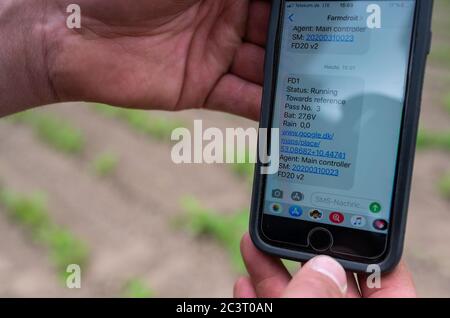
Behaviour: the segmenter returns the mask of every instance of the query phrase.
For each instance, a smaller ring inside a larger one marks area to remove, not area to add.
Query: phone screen
[[[389,229],[392,203],[410,57],[416,2],[411,0],[397,1],[285,1],[278,58],[278,69],[272,118],[272,126],[280,131],[280,168],[278,173],[266,177],[263,222],[269,222],[274,218],[264,219],[267,215],[387,235]]]

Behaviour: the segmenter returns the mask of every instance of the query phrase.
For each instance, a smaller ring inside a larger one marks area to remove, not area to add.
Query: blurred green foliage
[[[432,49],[430,53],[430,61],[441,69],[443,68],[449,70],[450,68],[450,34],[448,31],[450,28],[450,0],[435,0],[435,6],[433,16],[433,44]]]
[[[299,262],[295,261],[288,260],[282,259],[282,262],[283,264],[289,272],[293,275],[300,269],[301,265]]]
[[[83,149],[85,141],[82,131],[74,127],[64,120],[52,114],[47,114],[42,112],[32,111],[26,111],[10,117],[13,122],[29,125],[33,130],[40,140],[57,150],[65,153],[72,154],[80,153]]]
[[[418,150],[431,149],[437,149],[446,151],[450,151],[450,132],[431,132],[423,130],[420,130],[418,136],[417,144]]]
[[[248,229],[249,215],[248,211],[238,211],[232,214],[221,214],[215,211],[204,208],[198,200],[192,197],[186,197],[181,200],[181,205],[184,215],[176,221],[191,232],[194,235],[198,237],[203,236],[212,237],[227,250],[230,256],[232,264],[239,273],[244,272],[245,269],[240,252],[240,241],[243,235]]]
[[[446,45],[434,45],[432,50],[430,53],[430,58],[432,62],[440,65],[441,67],[450,68],[450,46]]]
[[[99,104],[95,104],[93,109],[107,116],[121,120],[127,123],[133,130],[161,141],[170,141],[172,132],[175,128],[184,127],[184,123],[160,116],[153,115],[148,112],[149,111],[128,109]]]
[[[439,182],[438,187],[440,192],[446,199],[450,199],[450,173],[448,173],[444,176],[443,176]]]
[[[204,208],[198,200],[192,197],[187,196],[182,199],[181,204],[184,214],[181,218],[177,219],[175,223],[180,224],[191,232],[194,236],[199,237],[204,236],[213,238],[228,251],[233,268],[239,273],[245,273],[245,268],[240,251],[240,242],[245,232],[248,232],[249,216],[248,211],[237,211],[232,214],[222,214],[218,212]],[[295,273],[299,267],[299,263],[288,260],[283,260],[283,263],[291,273]]]
[[[117,168],[119,161],[119,157],[115,154],[108,152],[106,152],[101,154],[94,159],[92,163],[92,169],[96,175],[100,176],[101,177],[106,177],[112,174]]]
[[[450,93],[446,95],[444,99],[444,107],[448,114],[450,114]]]
[[[125,298],[151,298],[155,295],[154,291],[149,288],[142,280],[135,278],[133,279],[132,279],[126,283],[122,293],[122,297]]]
[[[255,168],[255,164],[254,163],[250,163],[250,154],[248,150],[247,150],[245,154],[236,154],[235,157],[234,164],[230,164],[230,166],[233,172],[239,177],[244,179],[250,183],[253,181],[253,177]],[[245,158],[245,161],[246,162],[240,163],[239,164],[237,158]]]
[[[45,197],[41,194],[35,194],[29,196],[15,193],[4,189],[0,189],[0,204],[4,206],[12,219],[30,232],[32,238],[38,243],[46,247],[49,251],[50,257],[62,278],[66,278],[66,269],[69,264],[76,264],[82,266],[87,263],[88,255],[88,250],[85,244],[77,238],[70,232],[62,228],[53,222],[49,216]]]

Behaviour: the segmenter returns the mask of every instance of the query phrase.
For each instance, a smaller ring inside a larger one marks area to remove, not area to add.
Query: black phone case
[[[389,272],[397,266],[402,256],[413,167],[416,144],[426,60],[431,47],[431,22],[433,6],[433,0],[417,0],[414,25],[406,95],[396,175],[391,217],[390,221],[391,225],[385,257],[382,262],[378,263],[382,272]],[[278,50],[281,33],[281,24],[285,0],[273,0],[266,48],[264,85],[260,123],[260,128],[270,128],[277,72]],[[310,259],[317,255],[274,246],[262,241],[260,228],[261,222],[264,187],[264,176],[259,173],[262,165],[258,160],[255,171],[250,221],[250,233],[252,240],[258,249],[269,254],[283,258],[302,262]],[[345,269],[356,272],[366,272],[368,264],[337,258]]]

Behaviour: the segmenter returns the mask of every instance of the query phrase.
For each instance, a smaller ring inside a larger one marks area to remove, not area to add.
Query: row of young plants
[[[443,176],[439,182],[438,187],[440,192],[442,196],[449,200],[450,200],[450,168],[449,166],[449,171]],[[450,114],[450,93],[446,95],[444,102],[444,107],[449,116]],[[448,146],[448,144],[450,144],[448,141],[447,145],[446,149],[450,152],[450,146]],[[450,60],[450,51],[448,57]],[[447,138],[450,139],[450,137]]]
[[[77,264],[83,269],[87,267],[89,262],[89,249],[86,243],[68,229],[54,222],[51,218],[48,208],[46,196],[41,193],[35,193],[30,195],[14,192],[5,188],[0,188],[0,205],[11,220],[19,225],[26,233],[33,242],[39,245],[47,251],[50,260],[57,272],[63,284],[68,274],[67,271],[68,266],[72,264]],[[142,279],[134,278],[126,282],[119,296],[127,298],[150,298],[156,294],[146,284]]]
[[[88,263],[89,250],[86,244],[67,229],[57,225],[51,219],[44,194],[33,194],[29,195],[17,193],[1,188],[0,193],[0,204],[8,214],[11,219],[24,229],[32,240],[46,249],[49,255],[50,260],[57,270],[59,276],[65,279],[67,264],[77,264],[83,266]],[[63,118],[52,113],[36,111],[26,111],[10,117],[11,122],[29,127],[35,135],[38,140],[56,151],[70,156],[81,157],[85,148],[87,137],[82,131]],[[89,171],[100,177],[108,177],[114,173],[120,161],[117,154],[110,152],[101,152],[89,164]],[[121,292],[120,297],[141,298],[153,297],[154,293],[141,278],[133,278],[126,282]],[[135,122],[139,122],[137,113],[128,117]],[[155,139],[160,140],[163,134],[156,131]]]
[[[206,209],[194,197],[183,198],[181,205],[185,213],[177,222],[196,236],[201,236],[205,235],[211,237],[227,250],[234,268],[241,273],[244,269],[239,249],[239,242],[248,225],[248,211],[238,211],[229,215]],[[34,131],[40,140],[59,151],[69,154],[76,155],[83,151],[85,140],[83,133],[65,121],[48,114],[34,114],[24,113],[15,116],[14,120],[19,123],[28,124]],[[157,125],[153,125],[155,119],[143,111],[124,110],[103,105],[94,105],[95,110],[113,118],[125,121],[130,127],[138,132],[154,137],[158,140],[170,140],[171,131],[175,128],[180,127],[180,123],[168,122],[164,120],[159,120]],[[418,149],[441,149],[450,152],[450,133],[432,133],[421,131],[419,135]],[[101,153],[91,164],[92,170],[98,175],[104,177],[114,173],[119,161],[118,156],[112,153]],[[154,294],[141,280],[135,279],[126,284],[123,295],[131,295],[148,297]],[[231,165],[232,171],[243,180],[250,183],[253,175],[254,164],[244,163]],[[450,197],[450,175],[443,178],[439,184],[440,191],[445,197]],[[51,254],[63,254],[61,250],[55,250]],[[54,259],[62,259],[62,256],[53,256]],[[53,236],[60,234],[55,230]],[[450,106],[446,103],[446,108],[450,110]],[[42,242],[52,242],[49,239]]]
[[[82,267],[88,264],[89,250],[84,241],[79,238],[68,229],[54,222],[49,214],[46,197],[43,193],[37,193],[29,195],[14,192],[3,187],[0,190],[0,204],[6,212],[9,218],[20,226],[34,242],[43,247],[47,250],[51,262],[55,267],[60,277],[65,279],[67,266],[71,264],[76,264]]]

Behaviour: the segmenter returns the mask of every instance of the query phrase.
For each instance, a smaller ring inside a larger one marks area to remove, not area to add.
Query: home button
[[[314,250],[318,252],[324,252],[328,250],[332,247],[333,243],[333,237],[329,230],[319,227],[315,228],[309,232],[308,237],[308,243],[310,247]]]

